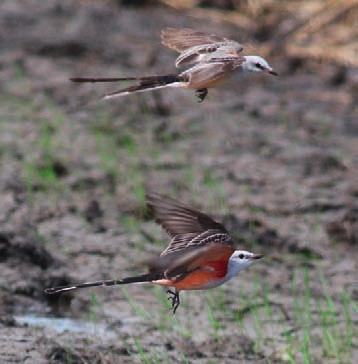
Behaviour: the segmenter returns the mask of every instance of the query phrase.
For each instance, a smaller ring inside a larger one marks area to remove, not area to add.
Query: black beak
[[[260,254],[255,254],[252,256],[251,257],[252,260],[256,260],[260,259],[264,257],[264,255]]]
[[[278,76],[278,73],[273,70],[269,70],[268,73],[275,76]]]

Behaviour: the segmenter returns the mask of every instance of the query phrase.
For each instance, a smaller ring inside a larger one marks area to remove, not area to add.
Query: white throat
[[[241,66],[242,71],[246,73],[251,72],[252,72],[251,69],[251,65],[250,67],[249,62],[247,58],[249,56],[244,56],[245,59]]]
[[[228,280],[237,276],[239,272],[243,270],[249,266],[249,264],[241,263],[236,260],[232,258],[230,258],[228,264],[228,269],[227,273],[225,277]]]

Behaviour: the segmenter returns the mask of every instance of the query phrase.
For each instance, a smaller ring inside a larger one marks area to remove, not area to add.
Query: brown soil
[[[280,74],[279,78],[258,75],[244,80],[238,76],[225,88],[210,92],[204,103],[198,105],[192,93],[179,90],[152,93],[104,102],[99,97],[119,85],[73,85],[67,79],[72,76],[109,76],[172,73],[175,54],[159,45],[160,29],[169,25],[193,27],[239,39],[250,37],[247,32],[232,25],[194,18],[165,6],[128,7],[116,1],[3,0],[0,5],[0,40],[1,100],[0,119],[0,363],[131,363],[135,362],[246,363],[276,363],[287,360],[287,331],[302,337],[302,327],[294,317],[295,297],[292,293],[293,271],[297,277],[297,296],[304,295],[304,271],[308,273],[313,305],[326,295],[321,285],[323,275],[338,312],[337,323],[345,320],[340,298],[344,292],[352,300],[357,299],[357,278],[358,194],[356,169],[358,127],[356,123],[357,69],[339,64],[271,55],[270,62]],[[141,271],[137,264],[164,248],[167,238],[143,211],[143,192],[145,188],[154,189],[197,206],[222,220],[244,248],[267,255],[266,259],[217,291],[185,293],[175,319],[171,316],[160,288],[132,286],[124,290],[116,288],[87,290],[51,298],[43,294],[43,288],[95,279],[119,277]],[[58,321],[33,327],[27,317],[68,318],[76,320],[68,330],[60,332]],[[337,359],[324,357],[320,341],[313,341],[311,351],[315,363],[335,363]],[[310,329],[313,339],[321,337],[319,313],[312,308],[313,315]],[[267,290],[271,309],[270,318],[265,317],[264,293],[260,289]],[[95,329],[73,330],[77,323],[91,322]],[[347,362],[358,362],[356,341]],[[259,338],[255,329],[256,315],[263,329],[263,337]],[[302,354],[297,350],[295,360],[302,363]]]

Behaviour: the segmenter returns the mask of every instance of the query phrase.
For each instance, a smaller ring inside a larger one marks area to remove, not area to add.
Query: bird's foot
[[[176,311],[180,304],[179,292],[177,291],[173,291],[169,289],[170,290],[167,290],[168,295],[168,300],[172,301],[171,302],[171,307],[173,311],[173,313],[174,315]]]
[[[205,89],[200,89],[196,90],[196,95],[198,99],[199,104],[200,103],[203,102],[203,101],[206,97],[208,93],[208,91],[205,87]]]

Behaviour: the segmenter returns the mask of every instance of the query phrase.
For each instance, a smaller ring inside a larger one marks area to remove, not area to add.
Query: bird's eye
[[[263,68],[261,64],[260,63],[256,63],[255,66],[260,69],[262,69]]]
[[[239,254],[239,259],[243,259],[244,258],[244,254]]]

